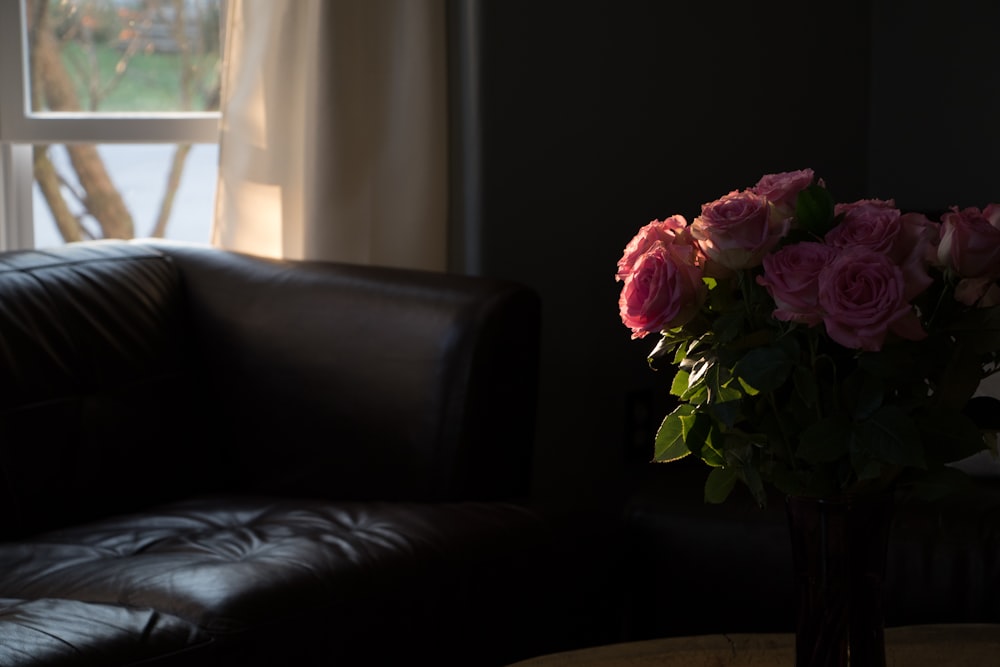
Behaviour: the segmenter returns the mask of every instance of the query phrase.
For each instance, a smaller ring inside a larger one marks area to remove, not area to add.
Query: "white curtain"
[[[443,270],[447,259],[447,141],[444,0],[228,0],[226,12],[219,183],[212,243],[217,246],[264,256],[329,260]]]

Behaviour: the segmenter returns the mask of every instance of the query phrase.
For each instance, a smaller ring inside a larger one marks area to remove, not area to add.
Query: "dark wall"
[[[517,279],[538,288],[544,302],[543,367],[536,486],[540,494],[568,502],[598,498],[615,485],[624,462],[647,459],[666,399],[669,373],[651,371],[644,362],[653,340],[633,341],[618,317],[615,264],[634,232],[649,220],[679,213],[693,220],[702,204],[738,188],[750,187],[764,173],[812,167],[840,199],[864,197],[867,187],[870,15],[868,2],[804,3],[799,1],[698,3],[627,0],[482,0],[473,4],[478,14],[479,188],[477,248],[480,273]]]
[[[953,205],[982,207],[993,201],[1000,201],[1000,76],[1000,50],[997,46],[997,34],[1000,29],[1000,3],[981,0],[875,0],[873,13],[872,74],[871,188],[873,196],[893,197],[902,208],[940,211]]]

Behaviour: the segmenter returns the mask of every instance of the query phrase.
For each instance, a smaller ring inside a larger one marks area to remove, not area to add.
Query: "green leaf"
[[[742,478],[760,508],[766,507],[767,501],[767,496],[764,484],[758,468],[752,465],[747,465],[742,468]]]
[[[704,490],[704,496],[705,502],[709,503],[718,504],[724,502],[730,494],[739,478],[735,469],[724,467],[718,467],[712,469],[707,478]]]
[[[722,466],[724,462],[723,455],[716,444],[721,441],[721,435],[712,417],[703,413],[699,413],[693,405],[681,404],[663,419],[655,438],[653,460],[657,462],[672,462],[693,454],[712,467]]]
[[[805,490],[805,485],[798,471],[792,470],[782,465],[777,465],[770,472],[770,480],[774,487],[780,492],[785,495],[802,495]]]
[[[673,364],[676,365],[680,364],[682,360],[686,357],[688,350],[688,345],[689,341],[685,340],[680,344],[677,347],[674,355]]]
[[[670,393],[693,405],[701,405],[720,399],[733,400],[725,397],[731,394],[732,390],[722,387],[723,382],[719,378],[718,358],[713,356],[694,359],[687,359],[676,375],[671,385]]]
[[[692,415],[681,417],[685,444],[690,451],[708,465],[714,467],[723,466],[725,462],[722,453],[717,446],[721,441],[721,436],[712,418],[707,414],[695,411]]]
[[[881,474],[883,465],[876,461],[860,459],[854,462],[856,475],[859,481],[873,480],[879,478]]]
[[[740,334],[742,330],[743,320],[743,314],[742,310],[733,309],[722,313],[716,318],[713,324],[713,332],[720,343],[727,343],[736,339]]]
[[[799,193],[796,200],[795,216],[799,227],[818,237],[822,237],[833,227],[834,213],[834,199],[825,188],[813,183]]]
[[[702,381],[692,385],[686,393],[681,396],[682,400],[686,401],[692,404],[692,405],[701,406],[707,403],[709,399],[709,391],[704,381]]]
[[[673,379],[669,393],[674,396],[681,397],[688,391],[690,374],[685,369],[678,369]]]
[[[853,435],[850,422],[834,418],[828,418],[817,421],[802,431],[799,437],[799,443],[796,452],[797,458],[812,464],[833,462],[844,457],[850,452],[853,441]]]
[[[721,450],[717,448],[716,442],[718,442],[717,431],[713,428],[702,442],[702,445],[698,453],[703,462],[712,467],[720,467],[724,466],[724,456]]]
[[[754,396],[760,394],[759,390],[755,388],[750,385],[741,377],[736,377],[738,381],[743,393],[748,396]]]
[[[761,392],[771,392],[782,386],[787,380],[794,366],[793,361],[780,346],[768,346],[753,349],[746,353],[737,363],[733,372],[740,377],[742,381]]]
[[[957,410],[962,409],[977,390],[982,378],[982,363],[978,356],[966,353],[962,350],[958,350],[949,360],[936,385],[936,401]]]
[[[893,406],[883,406],[868,419],[858,424],[857,433],[859,448],[874,459],[892,465],[922,467],[926,466],[921,435],[913,419],[904,411]]]
[[[921,412],[917,417],[916,422],[921,435],[927,465],[941,465],[967,458],[988,447],[982,432],[970,418],[962,413],[939,407],[933,407]]]
[[[739,401],[726,401],[728,402],[710,404],[707,409],[710,414],[720,423],[730,428],[734,426],[741,413],[741,407]]]
[[[655,436],[654,451],[654,461],[663,462],[669,462],[678,460],[690,454],[690,450],[685,443],[685,427],[683,419],[694,415],[694,407],[685,404],[679,406],[672,412],[665,417]]]
[[[995,431],[1000,430],[1000,399],[987,395],[979,395],[971,398],[962,409],[961,413],[969,418],[976,427],[984,431]]]
[[[676,394],[682,400],[695,405],[701,405],[709,400],[709,389],[706,382],[708,372],[714,360],[702,358],[693,361],[688,366],[686,381],[686,387],[682,386],[680,378],[676,378],[671,388],[672,393],[677,390]]]
[[[927,471],[915,471],[910,474],[904,486],[914,497],[927,501],[936,502],[947,496],[970,488],[972,484],[971,478],[964,472],[958,469],[946,466],[938,469]]]
[[[884,395],[883,383],[877,378],[867,373],[858,373],[860,381],[855,384],[853,419],[860,420],[869,418],[882,406]]]
[[[877,377],[884,379],[898,377],[905,374],[913,363],[912,357],[908,352],[898,348],[884,349],[878,352],[867,352],[858,356],[858,367]]]
[[[956,321],[946,329],[955,335],[963,347],[973,354],[980,354],[1000,350],[1000,306],[994,306],[987,308],[978,308],[972,309],[961,318]]]
[[[659,340],[653,349],[649,354],[647,358],[647,362],[649,366],[654,367],[654,361],[673,352],[681,343],[682,341],[665,336],[661,336]]]
[[[708,403],[723,403],[731,401],[737,401],[743,397],[742,392],[734,386],[733,379],[730,373],[718,363],[714,363],[706,375],[705,381],[708,392]]]
[[[810,369],[802,366],[795,367],[793,375],[793,382],[798,396],[806,406],[815,406],[819,395],[819,388],[816,376]]]

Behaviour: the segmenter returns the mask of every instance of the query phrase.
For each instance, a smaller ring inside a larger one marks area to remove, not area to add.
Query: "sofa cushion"
[[[463,503],[445,504],[385,503],[341,504],[308,500],[212,497],[176,503],[148,512],[107,519],[0,545],[0,591],[24,599],[55,598],[152,609],[184,619],[216,634],[238,633],[281,618],[321,611],[325,617],[336,618],[344,631],[356,616],[370,625],[373,616],[410,623],[448,609],[473,612],[477,594],[497,585],[513,596],[516,587],[497,579],[495,570],[518,575],[517,563],[537,561],[546,534],[542,520],[528,508],[505,503]]]
[[[155,610],[50,598],[27,600],[0,598],[0,665],[7,667],[25,667],[37,665],[76,667],[86,665],[107,665],[131,663],[140,660],[182,652],[211,641],[209,636],[191,624],[175,617]]]

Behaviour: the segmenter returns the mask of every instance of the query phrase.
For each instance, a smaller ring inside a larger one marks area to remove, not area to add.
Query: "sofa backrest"
[[[125,511],[196,489],[199,469],[191,467],[190,453],[201,448],[190,436],[204,404],[188,367],[190,344],[176,268],[163,254],[142,246],[111,243],[79,244],[49,250],[0,253],[0,536],[8,536],[117,511]]]
[[[0,253],[0,538],[204,492],[289,494],[340,499],[433,500],[508,498],[528,494],[533,447],[540,307],[535,292],[508,282],[399,269],[271,260],[201,246],[157,241],[94,241],[47,250]]]
[[[252,491],[299,493],[345,499],[429,500],[508,498],[529,493],[534,438],[540,327],[540,301],[535,291],[511,282],[432,272],[320,262],[278,261],[184,244],[162,242],[155,244],[178,264],[212,400],[233,450],[228,453],[238,480]]]

